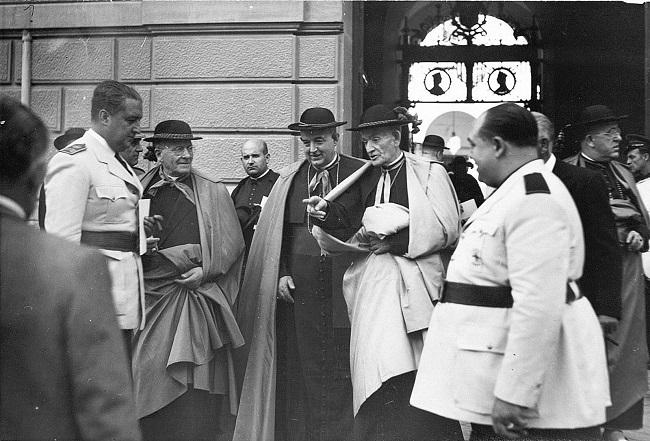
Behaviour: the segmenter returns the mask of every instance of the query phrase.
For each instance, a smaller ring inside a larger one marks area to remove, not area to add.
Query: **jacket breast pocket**
[[[124,221],[124,213],[129,207],[129,191],[123,186],[96,186],[95,189],[97,197],[99,201],[100,211],[104,213],[104,223],[119,223]]]
[[[493,253],[492,247],[495,245],[493,238],[497,235],[498,228],[497,224],[480,221],[475,221],[465,233],[467,242],[470,246],[468,250],[470,254],[468,257],[471,265],[476,268],[482,270],[486,269],[486,261]]]
[[[457,407],[476,413],[490,415],[494,404],[494,389],[497,377],[503,358],[507,341],[508,328],[497,326],[474,326],[463,327],[457,338],[457,353],[454,365],[454,375],[456,388],[454,392],[454,399]]]

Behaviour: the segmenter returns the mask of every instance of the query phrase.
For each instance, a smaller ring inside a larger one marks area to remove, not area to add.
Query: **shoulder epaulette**
[[[524,176],[526,195],[531,194],[540,193],[551,194],[550,190],[542,174],[540,173],[532,173]]]
[[[60,150],[60,152],[65,153],[71,155],[73,155],[86,150],[87,148],[85,144],[81,143],[79,144],[71,144]]]

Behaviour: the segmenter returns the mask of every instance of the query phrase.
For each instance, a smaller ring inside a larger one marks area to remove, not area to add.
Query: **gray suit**
[[[0,324],[0,368],[1,378],[0,439],[65,439],[138,441],[140,437],[136,419],[126,355],[112,302],[110,277],[105,259],[99,254],[38,231],[26,225],[17,214],[0,204]]]

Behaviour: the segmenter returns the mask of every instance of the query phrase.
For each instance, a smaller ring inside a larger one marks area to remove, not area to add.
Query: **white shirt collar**
[[[545,163],[546,168],[548,171],[552,171],[557,161],[556,157],[551,153],[548,159]]]
[[[382,166],[382,168],[389,169],[400,161],[401,161],[404,156],[404,155],[403,151],[400,151],[400,153],[398,157],[393,161],[389,164],[385,166]]]
[[[104,154],[108,154],[106,155],[114,156],[116,153],[108,144],[104,138],[91,128],[91,129],[87,130],[86,133],[87,135],[92,137],[98,142],[101,147],[103,155]]]
[[[587,155],[585,153],[581,152],[580,154],[585,158],[589,160],[590,161],[598,163],[596,162],[599,162],[591,158]]]
[[[8,210],[14,214],[21,219],[26,219],[27,215],[22,207],[16,202],[12,199],[2,195],[0,195],[0,205]]]
[[[257,177],[250,177],[251,179],[256,181],[263,178],[265,176],[270,172],[270,169],[268,167],[267,170],[259,176]],[[331,166],[331,163],[330,164]]]
[[[335,152],[335,155],[333,160],[325,166],[321,168],[317,168],[313,166],[318,172],[326,170],[334,164],[339,158],[339,156],[337,152]]]

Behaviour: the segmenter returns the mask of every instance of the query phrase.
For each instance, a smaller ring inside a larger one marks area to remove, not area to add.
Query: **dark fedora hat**
[[[581,127],[584,128],[592,125],[609,122],[622,120],[628,117],[628,115],[615,115],[613,111],[608,107],[604,105],[592,105],[583,109],[579,116],[578,121],[570,125],[571,126],[577,128]]]
[[[445,146],[445,143],[443,138],[437,135],[427,135],[424,139],[422,146],[424,148],[436,148],[449,149],[449,148]]]
[[[61,135],[56,138],[53,143],[56,149],[60,150],[68,145],[72,142],[82,137],[86,130],[83,128],[77,127],[73,127],[68,129]]]
[[[469,168],[473,168],[473,163],[469,162],[464,156],[455,156],[452,160],[450,164],[450,168],[451,167],[465,166]]]
[[[378,104],[366,109],[361,116],[359,125],[355,127],[346,129],[350,131],[358,131],[370,128],[399,126],[406,125],[413,122],[413,118],[409,115],[404,107],[393,107],[383,104]]]
[[[336,121],[332,112],[328,109],[320,107],[313,107],[305,110],[300,117],[300,121],[289,125],[288,128],[293,131],[304,131],[321,130],[335,127],[343,125],[347,123],[347,121]]]
[[[144,138],[144,141],[171,140],[193,140],[204,139],[201,137],[193,136],[190,126],[186,122],[178,120],[167,120],[159,123],[155,127],[153,136]]]
[[[650,149],[650,139],[642,135],[634,134],[630,134],[626,136],[626,140],[628,151],[633,150],[637,148],[641,148],[646,150]]]

